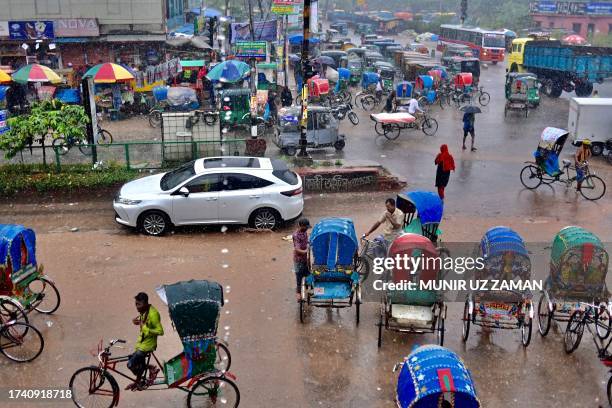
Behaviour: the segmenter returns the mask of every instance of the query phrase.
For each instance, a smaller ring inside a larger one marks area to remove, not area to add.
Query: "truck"
[[[571,98],[569,106],[568,125],[568,129],[573,145],[580,145],[585,138],[591,140],[591,150],[593,155],[597,156],[602,154],[608,140],[612,139],[612,98]]]
[[[536,75],[542,84],[542,92],[550,97],[557,98],[561,95],[563,91],[570,92],[574,91],[577,97],[586,97],[591,95],[594,83],[601,83],[607,78],[612,76],[612,47],[604,47],[581,46],[564,44],[556,40],[536,40],[532,38],[519,38],[512,41],[512,51],[508,56],[506,72],[529,72]]]

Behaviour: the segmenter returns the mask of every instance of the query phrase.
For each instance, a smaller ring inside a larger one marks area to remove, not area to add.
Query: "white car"
[[[149,235],[162,235],[172,226],[218,224],[247,224],[256,229],[273,229],[300,216],[303,210],[303,194],[301,178],[287,167],[283,161],[266,158],[229,156],[199,159],[190,162],[172,171],[138,179],[123,185],[114,201],[115,219],[119,224],[137,228]]]

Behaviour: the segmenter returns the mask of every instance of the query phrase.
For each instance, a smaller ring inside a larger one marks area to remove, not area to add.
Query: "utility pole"
[[[251,57],[251,71],[250,75],[251,95],[251,107],[250,111],[251,115],[251,137],[256,138],[258,134],[257,129],[257,105],[256,100],[257,90],[256,79],[257,81],[256,63],[256,59]],[[255,41],[255,34],[253,17],[252,8],[252,0],[248,0],[249,22],[250,27],[251,41]]]
[[[312,74],[312,69],[309,65],[309,48],[310,26],[310,22],[311,0],[304,0],[303,19],[303,35],[301,59],[302,77],[302,89],[300,90],[302,93],[302,105],[300,117],[301,131],[299,143],[300,149],[297,156],[308,160],[309,156],[306,150],[307,142],[307,115],[308,91],[307,84],[310,74]]]
[[[463,25],[465,20],[467,17],[468,1],[466,0],[461,0],[461,18],[460,16],[461,21],[461,25]]]

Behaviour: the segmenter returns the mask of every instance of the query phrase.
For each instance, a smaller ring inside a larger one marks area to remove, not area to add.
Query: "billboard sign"
[[[240,58],[265,58],[267,53],[267,41],[237,41],[236,44],[236,50],[235,55]]]
[[[16,40],[23,40],[54,39],[54,23],[51,21],[9,21],[9,38]]]
[[[98,37],[100,33],[98,24],[96,18],[73,18],[71,19],[60,19],[55,21],[55,37]]]
[[[271,20],[267,21],[254,22],[253,34],[251,32],[250,23],[231,23],[231,43],[234,44],[239,41],[276,41],[277,37],[277,20]]]

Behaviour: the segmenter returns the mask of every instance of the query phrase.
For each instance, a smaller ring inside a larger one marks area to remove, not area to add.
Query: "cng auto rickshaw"
[[[522,93],[526,95],[526,102],[530,108],[537,107],[540,102],[540,95],[539,93],[540,83],[535,74],[529,73],[521,73],[513,72],[507,74],[506,78],[505,91],[506,98],[507,100],[511,99],[513,94]]]
[[[377,72],[378,72],[382,80],[383,84],[383,89],[385,92],[389,92],[392,90],[396,72],[394,67],[389,63],[383,61],[375,62],[372,68]]]
[[[466,73],[471,73],[473,78],[474,86],[477,87],[478,85],[480,74],[480,61],[476,58],[453,57],[450,61],[447,61],[448,65],[444,65],[448,67],[448,69],[451,74]]]
[[[363,67],[362,60],[357,58],[348,58],[348,68],[350,71],[350,83],[353,87],[358,84],[361,78],[363,71]]]
[[[369,68],[373,67],[374,63],[380,61],[384,61],[384,57],[378,52],[373,51],[369,51],[364,54],[364,58],[365,68]]]
[[[345,136],[339,133],[339,124],[332,114],[331,108],[322,106],[308,106],[307,115],[307,146],[311,148],[318,148],[332,146],[338,151],[342,150],[345,146]],[[295,155],[299,146],[301,131],[299,124],[299,118],[302,107],[294,106],[281,109],[279,112],[279,128],[273,141],[280,148],[282,153],[291,156]]]
[[[348,24],[345,22],[338,22],[330,25],[330,29],[336,30],[342,35],[347,35],[348,33]]]

